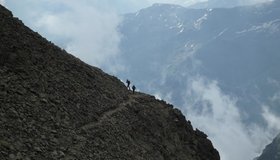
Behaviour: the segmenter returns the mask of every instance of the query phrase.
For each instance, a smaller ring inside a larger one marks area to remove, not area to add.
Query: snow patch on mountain
[[[195,21],[194,26],[197,30],[200,30],[201,28],[202,23],[208,19],[208,15],[206,12],[202,17]]]
[[[181,33],[183,32],[185,28],[184,27],[184,22],[179,18],[177,14],[172,14],[168,17],[170,17],[170,19],[164,19],[165,25],[167,27],[172,30],[175,29],[173,30],[177,31],[177,33]]]
[[[238,34],[242,34],[248,32],[264,32],[275,33],[280,31],[280,19],[277,19],[275,20],[263,23],[259,25],[255,25],[248,29],[247,29],[240,31],[235,32]]]
[[[227,27],[226,29],[222,30],[218,35],[213,38],[216,39],[222,36],[228,29]]]

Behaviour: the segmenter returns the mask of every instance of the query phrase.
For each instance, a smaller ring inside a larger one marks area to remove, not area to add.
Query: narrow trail
[[[114,114],[123,110],[127,108],[127,106],[131,106],[132,104],[136,102],[135,99],[135,98],[143,96],[140,94],[135,93],[137,94],[131,94],[127,97],[130,98],[126,101],[120,104],[119,105],[118,107],[112,110],[110,110],[106,112],[104,112],[98,120],[99,121],[91,122],[81,127],[80,126],[80,130],[87,130],[95,127],[99,125],[103,122],[108,119],[110,119],[110,117]]]
[[[136,102],[135,98],[142,97],[143,95],[139,93],[135,93],[137,94],[129,94],[128,97],[129,98],[127,101],[123,101],[125,102],[119,104],[117,108],[113,109],[103,113],[99,119],[98,120],[98,121],[91,122],[80,127],[78,130],[81,130],[86,131],[100,125],[105,121],[109,119],[113,116],[112,115],[116,113],[126,109],[134,103],[136,103]],[[70,147],[69,148],[70,153],[74,153],[75,151],[73,150],[78,150],[82,148],[86,143],[87,139],[85,137],[79,136],[79,141],[77,144],[73,145]],[[67,155],[62,159],[67,160],[72,158],[74,158],[69,155],[65,154]]]

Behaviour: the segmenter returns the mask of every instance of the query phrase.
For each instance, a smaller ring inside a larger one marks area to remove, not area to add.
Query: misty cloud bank
[[[187,119],[191,121],[193,126],[201,130],[207,134],[215,147],[218,149],[222,160],[251,160],[260,155],[265,146],[271,142],[280,131],[280,118],[271,111],[269,106],[263,104],[261,116],[264,120],[265,125],[253,123],[248,124],[243,121],[247,113],[242,113],[239,109],[237,102],[239,101],[237,97],[234,97],[223,92],[219,86],[219,82],[200,75],[192,75],[190,74],[187,82],[184,95],[180,98],[185,100],[185,104],[182,106],[178,106],[183,112]],[[165,93],[157,91],[154,95],[158,99],[162,99],[172,103],[173,92]],[[194,56],[193,59],[195,61]]]
[[[121,66],[117,65],[114,60],[116,59],[119,53],[118,45],[122,36],[117,32],[117,27],[121,21],[121,19],[117,14],[113,12],[108,8],[102,9],[95,7],[94,2],[67,1],[62,3],[67,9],[57,12],[45,12],[42,16],[38,18],[35,24],[36,28],[41,30],[48,35],[54,38],[58,43],[62,43],[62,46],[69,52],[75,55],[80,58],[84,61],[88,63],[99,67],[108,69],[112,72],[116,72],[117,70],[121,69]],[[60,42],[54,37],[63,37],[64,42]],[[105,64],[111,64],[109,66]]]
[[[278,134],[280,130],[279,126],[280,118],[269,111],[268,107],[263,106],[263,117],[267,123],[267,127],[262,127],[256,124],[246,125],[242,120],[241,114],[236,105],[237,99],[223,93],[223,92],[219,87],[217,81],[211,80],[201,76],[194,76],[189,82],[189,84],[186,90],[186,103],[183,111],[187,118],[191,120],[194,126],[206,132],[216,148],[218,149],[223,160],[247,160],[258,156],[261,152],[266,144],[270,143],[273,138]]]

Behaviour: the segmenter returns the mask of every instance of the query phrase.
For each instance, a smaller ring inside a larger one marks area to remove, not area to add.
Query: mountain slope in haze
[[[273,141],[272,143],[266,146],[263,152],[260,156],[261,157],[256,158],[256,160],[280,160],[280,135],[278,135]]]
[[[133,94],[127,90],[123,83],[116,78],[108,75],[99,69],[88,65],[64,51],[24,26],[21,21],[13,17],[10,12],[0,5],[0,118],[0,160],[60,159],[71,160],[78,159],[82,160],[95,159],[134,159],[138,160],[147,159],[179,159],[202,160],[220,160],[219,155],[203,132],[193,129],[189,121],[186,121],[180,111],[162,101],[157,101],[154,97],[141,93]]]
[[[208,79],[217,81],[222,91],[227,94],[236,97],[238,106],[241,112],[246,116],[242,117],[246,122],[260,123],[264,123],[261,114],[263,105],[269,106],[276,115],[280,115],[279,105],[280,99],[280,76],[278,71],[280,58],[279,49],[280,51],[280,5],[278,0],[273,2],[260,5],[242,7],[213,9],[190,9],[175,5],[163,4],[156,4],[148,8],[143,9],[136,13],[127,14],[119,28],[123,36],[121,44],[121,50],[126,60],[126,64],[130,70],[120,73],[121,77],[130,77],[140,83],[140,88],[151,93],[161,93],[163,97],[169,97],[170,101],[178,106],[186,106],[185,102],[193,100],[186,97],[187,93],[182,88],[187,89],[190,82],[196,77],[204,77]]]

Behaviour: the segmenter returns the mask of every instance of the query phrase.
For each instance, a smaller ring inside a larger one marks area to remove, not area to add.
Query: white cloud
[[[194,126],[206,132],[213,143],[220,153],[221,159],[226,160],[245,160],[252,159],[258,155],[266,144],[277,134],[276,130],[271,131],[271,128],[275,128],[279,124],[280,120],[270,113],[265,110],[263,116],[267,118],[267,122],[271,125],[270,128],[263,128],[255,124],[245,125],[240,114],[236,104],[237,99],[224,94],[220,89],[217,81],[211,81],[201,77],[196,77],[190,81],[189,89],[186,96],[186,106],[184,112],[187,118],[191,120]]]
[[[263,106],[263,111],[262,116],[265,120],[267,124],[269,129],[271,129],[279,131],[280,129],[280,117],[277,116],[270,111],[268,106]]]
[[[121,18],[113,11],[104,8],[100,9],[95,7],[94,3],[90,3],[86,1],[75,1],[71,0],[66,2],[62,1],[61,3],[53,4],[54,5],[62,5],[65,10],[57,12],[50,12],[46,11],[40,16],[36,18],[37,20],[35,26],[49,37],[54,38],[54,41],[59,41],[60,39],[56,39],[56,37],[60,37],[65,42],[57,42],[62,43],[67,51],[75,55],[90,64],[95,66],[107,68],[111,71],[118,69],[122,69],[120,65],[112,64],[117,57],[119,53],[119,49],[118,47],[121,37],[117,30],[117,25],[121,22]]]
[[[3,5],[5,5],[5,0],[0,0],[0,4]]]
[[[172,92],[170,92],[166,94],[164,94],[164,95],[159,92],[157,92],[151,95],[154,95],[156,99],[161,100],[165,100],[167,102],[171,102]]]

